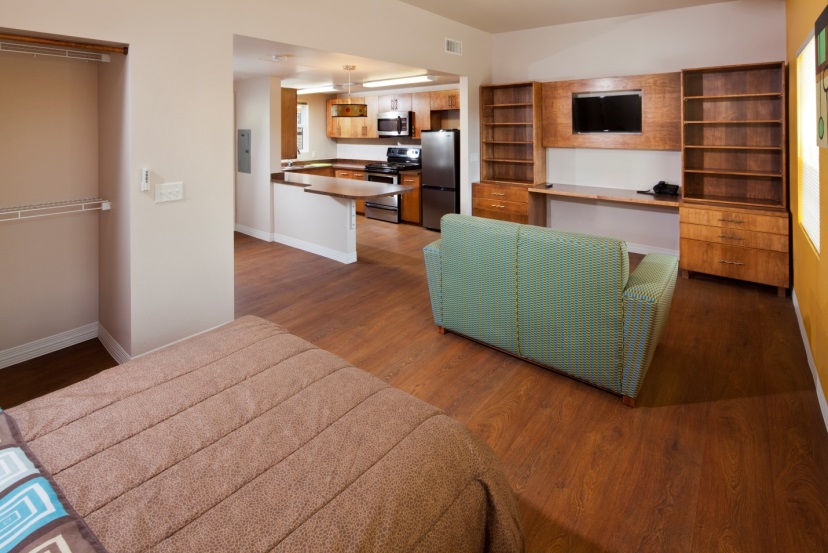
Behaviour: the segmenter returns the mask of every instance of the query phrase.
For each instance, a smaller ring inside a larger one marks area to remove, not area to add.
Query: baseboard
[[[239,232],[264,241],[272,243],[273,239],[270,233],[242,225],[236,223],[235,227],[235,231]]]
[[[107,351],[119,364],[123,364],[131,359],[131,357],[126,351],[108,332],[100,323],[98,326],[98,339]]]
[[[312,253],[340,262],[345,264],[357,262],[357,256],[356,252],[350,254],[318,245],[274,232],[272,241]]]
[[[627,242],[627,248],[628,252],[646,255],[650,253],[660,253],[679,258],[679,251],[647,245]]]
[[[25,344],[0,351],[0,369],[32,359],[97,337],[99,324],[95,322],[83,326]]]
[[[792,290],[792,299],[806,353],[809,366],[815,383],[817,398],[826,428],[828,430],[828,403],[822,387],[813,357],[808,337],[804,325],[796,295],[795,290]]]

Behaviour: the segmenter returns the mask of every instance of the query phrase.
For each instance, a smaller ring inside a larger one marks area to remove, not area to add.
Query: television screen
[[[642,99],[640,91],[622,91],[624,92],[572,94],[572,117],[573,133],[642,133]]]

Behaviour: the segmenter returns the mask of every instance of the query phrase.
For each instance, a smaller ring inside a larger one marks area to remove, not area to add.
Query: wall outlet
[[[155,185],[155,203],[183,200],[184,199],[183,182],[172,182]]]
[[[316,151],[311,151],[311,159],[315,159],[316,157]]]

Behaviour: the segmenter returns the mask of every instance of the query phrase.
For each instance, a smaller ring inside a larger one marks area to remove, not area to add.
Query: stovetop
[[[387,161],[368,164],[364,166],[366,171],[388,173],[396,173],[402,170],[420,169],[421,165],[420,158],[421,148],[395,147],[389,147],[387,151]]]

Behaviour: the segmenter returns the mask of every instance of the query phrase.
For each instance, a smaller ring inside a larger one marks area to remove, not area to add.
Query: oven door
[[[395,195],[369,199],[365,203],[365,217],[375,219],[396,223],[400,223],[399,212],[399,203],[400,195]],[[399,183],[399,175],[395,174],[366,172],[366,180],[376,182],[395,185]]]

